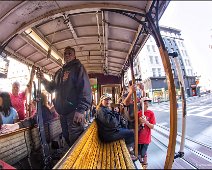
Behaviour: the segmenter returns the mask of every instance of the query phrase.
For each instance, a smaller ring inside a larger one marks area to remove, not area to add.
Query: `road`
[[[187,115],[186,136],[187,136],[201,142],[206,144],[212,146],[212,141],[211,137],[212,129],[212,94],[208,94],[208,95],[201,97],[195,97],[187,98],[186,103],[187,101]],[[169,102],[162,102],[164,103],[157,104],[153,104],[149,106],[149,109],[153,111],[155,114],[157,124],[165,126],[169,128],[170,126],[170,113]],[[179,105],[178,112],[178,132],[181,132],[182,120],[182,112],[181,101],[178,101]]]

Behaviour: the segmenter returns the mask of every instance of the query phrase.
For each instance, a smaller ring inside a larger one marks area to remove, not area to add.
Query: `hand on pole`
[[[139,119],[139,123],[144,124],[146,124],[147,123],[146,116],[141,116]]]
[[[135,93],[136,89],[136,85],[134,84],[133,86],[132,84],[129,88],[129,94],[133,94],[134,91]]]
[[[44,75],[42,71],[38,70],[40,71],[37,71],[36,75],[38,79],[44,80],[42,79],[44,79]]]
[[[139,89],[144,90],[144,86],[143,83],[138,83],[137,85]]]

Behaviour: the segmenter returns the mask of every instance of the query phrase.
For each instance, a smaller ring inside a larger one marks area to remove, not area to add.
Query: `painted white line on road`
[[[189,114],[186,116],[195,116],[199,117],[212,119],[212,116],[203,116],[195,114]]]
[[[199,111],[203,109],[202,107],[198,107],[198,108],[190,110],[187,110],[187,112],[188,114],[194,112]]]
[[[195,115],[200,116],[204,116],[208,114],[208,113],[212,113],[212,108],[208,109],[197,114]]]

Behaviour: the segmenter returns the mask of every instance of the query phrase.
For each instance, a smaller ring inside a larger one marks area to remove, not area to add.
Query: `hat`
[[[107,94],[105,94],[101,96],[100,100],[104,100],[107,99],[111,100],[111,97]]]
[[[147,101],[151,102],[152,100],[151,99],[147,97],[143,97],[142,99],[144,102]]]

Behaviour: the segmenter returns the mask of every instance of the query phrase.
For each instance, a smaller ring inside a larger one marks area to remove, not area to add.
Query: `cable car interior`
[[[166,49],[160,34],[158,22],[169,4],[169,1],[148,0],[144,1],[0,1],[0,54],[5,54],[29,66],[38,68],[47,75],[52,77],[58,69],[60,69],[64,63],[63,58],[63,54],[65,47],[70,46],[74,48],[76,52],[76,57],[84,66],[89,76],[93,98],[97,105],[101,95],[106,93],[111,96],[113,107],[117,106],[117,103],[124,86],[123,79],[125,73],[127,69],[131,69],[132,83],[135,84],[135,77],[133,71],[134,58],[138,55],[151,34],[154,37],[160,53],[166,75],[169,93],[170,105],[170,128],[168,146],[165,157],[164,168],[168,169],[172,168],[174,158],[177,132],[177,123],[176,92],[168,53]],[[105,168],[114,169],[118,168],[129,169],[142,168],[137,164],[133,163],[131,159],[124,140],[120,140],[107,144],[101,142],[98,137],[97,132],[97,126],[94,120],[71,148],[66,148],[61,133],[59,118],[45,125],[46,138],[52,154],[56,151],[51,148],[55,148],[58,153],[63,146],[66,152],[53,163],[53,169],[65,169],[78,168],[87,169],[94,168],[101,169]],[[42,157],[38,156],[41,148],[41,143],[37,127],[32,128],[20,129],[14,132],[0,135],[0,159],[9,164],[21,169],[24,168],[21,162],[23,158],[32,170],[37,166],[32,160],[43,162]],[[135,125],[135,141],[138,140],[138,127]],[[138,124],[137,117],[134,124]],[[135,155],[137,148],[135,144]],[[134,112],[137,113],[136,106]]]

